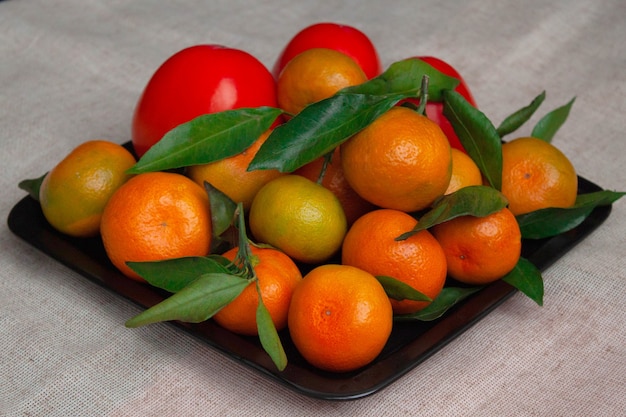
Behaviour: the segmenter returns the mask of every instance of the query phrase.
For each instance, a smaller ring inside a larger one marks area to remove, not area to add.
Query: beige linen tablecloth
[[[0,231],[0,416],[156,416],[213,415],[294,416],[298,415],[423,416],[614,416],[626,414],[626,238],[626,201],[618,201],[606,223],[544,272],[545,304],[542,308],[518,293],[473,327],[386,389],[357,401],[329,402],[297,394],[230,359],[168,323],[130,330],[123,322],[140,311],[137,306],[58,263],[13,235],[3,220]],[[413,55],[435,55],[452,63],[464,76],[482,110],[496,123],[546,89],[548,96],[537,115],[518,133],[527,134],[540,115],[577,97],[569,119],[553,140],[572,160],[580,175],[608,189],[626,190],[626,5],[625,1],[397,1],[186,1],[0,0],[0,159],[2,196],[0,210],[4,219],[25,193],[16,186],[20,180],[40,176],[79,143],[98,137],[121,143],[130,139],[130,122],[136,100],[155,69],[174,52],[193,44],[216,43],[247,50],[270,68],[286,41],[305,25],[320,21],[336,21],[354,25],[369,35],[378,48],[384,65]]]

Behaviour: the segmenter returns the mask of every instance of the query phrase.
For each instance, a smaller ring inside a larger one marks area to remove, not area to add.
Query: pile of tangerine
[[[521,254],[521,232],[514,216],[546,207],[571,207],[576,199],[577,176],[569,160],[553,145],[535,138],[521,138],[503,144],[502,192],[509,202],[508,207],[485,217],[461,216],[398,241],[398,236],[414,228],[418,220],[411,214],[429,208],[436,199],[468,186],[484,184],[477,164],[467,155],[443,113],[441,103],[428,102],[423,113],[406,106],[394,106],[332,152],[287,174],[276,170],[248,170],[248,165],[273,129],[309,105],[329,97],[344,87],[358,85],[382,73],[378,53],[367,36],[353,27],[324,22],[303,29],[285,47],[271,72],[247,52],[215,45],[194,45],[170,57],[153,75],[140,98],[133,119],[132,140],[134,155],[121,146],[101,139],[81,144],[43,178],[38,196],[45,217],[57,230],[76,237],[101,236],[110,261],[130,279],[145,280],[126,263],[211,255],[215,248],[211,207],[204,183],[210,184],[244,209],[251,240],[248,259],[259,287],[248,286],[233,300],[210,317],[233,333],[258,335],[256,312],[260,295],[277,331],[287,328],[298,351],[315,367],[337,372],[354,370],[371,362],[382,351],[392,330],[394,314],[412,314],[428,306],[442,290],[448,276],[466,284],[485,284],[501,278],[514,268]],[[285,113],[244,152],[215,162],[189,166],[178,172],[153,172],[131,175],[126,171],[170,130],[200,115],[239,108],[264,106],[281,108]],[[391,276],[427,296],[422,301],[389,298],[376,276]],[[474,99],[458,72],[438,58],[419,57],[441,71],[460,80],[456,90],[475,106]],[[240,262],[240,246],[234,244],[218,253],[232,262]],[[310,265],[304,278],[299,266]]]

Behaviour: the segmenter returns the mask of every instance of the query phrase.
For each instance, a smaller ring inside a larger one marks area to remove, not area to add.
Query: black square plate
[[[234,360],[297,392],[316,398],[331,400],[346,400],[357,399],[374,393],[389,385],[428,358],[490,312],[518,290],[502,281],[497,281],[469,297],[447,312],[443,317],[431,322],[397,322],[385,348],[376,360],[364,368],[348,373],[337,374],[325,372],[308,365],[296,350],[285,330],[280,335],[290,363],[282,373],[276,369],[256,338],[238,336],[218,326],[210,320],[199,324],[172,323]],[[27,196],[14,206],[8,217],[8,224],[11,231],[34,247],[84,276],[145,308],[152,306],[167,297],[167,293],[146,284],[142,284],[124,277],[109,261],[104,251],[100,238],[82,239],[71,238],[54,230],[44,218],[38,202]],[[562,256],[601,224],[610,214],[611,206],[597,207],[584,222],[571,231],[549,239],[523,241],[523,255],[542,271]],[[599,186],[579,176],[579,193],[587,193],[601,190]]]

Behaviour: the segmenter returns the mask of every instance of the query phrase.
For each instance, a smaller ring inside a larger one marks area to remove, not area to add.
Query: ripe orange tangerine
[[[268,182],[282,174],[276,170],[261,170],[247,171],[248,166],[262,145],[271,133],[271,129],[264,133],[250,146],[240,154],[214,162],[187,167],[186,174],[197,183],[203,186],[205,181],[225,194],[236,203],[242,202],[245,211],[249,210],[253,199],[260,188]]]
[[[307,274],[294,291],[288,316],[288,326],[291,337],[297,349],[308,362],[321,369],[336,372],[345,372],[355,370],[372,362],[382,351],[391,333],[393,320],[391,304],[381,284],[370,274],[353,266],[326,264],[315,268]]]
[[[452,173],[449,185],[444,194],[450,194],[464,187],[483,184],[482,175],[479,168],[469,155],[462,151],[456,148],[451,148],[452,164]]]
[[[441,245],[445,254],[448,267],[448,274],[453,278],[464,283],[479,285],[485,284],[498,280],[508,273],[516,266],[521,254],[521,234],[518,223],[510,210],[506,208],[485,217],[461,216],[434,226],[431,231]]]
[[[437,198],[443,195],[449,185],[452,169],[450,144],[439,126],[424,116],[411,109],[403,107],[394,107],[379,117],[372,123],[349,139],[341,145],[341,157],[344,174],[348,182],[361,197],[380,207],[410,212],[426,208]]]
[[[402,211],[390,209],[378,209],[365,214],[352,225],[345,237],[342,248],[342,264],[358,267],[376,276],[381,275],[392,277],[405,283],[432,299],[436,298],[442,290],[446,280],[447,265],[445,254],[438,241],[426,229],[404,240],[395,240],[399,236],[413,229],[417,223],[416,219]],[[391,303],[395,314],[404,314],[416,312],[430,305],[429,301],[397,300],[392,299]]]
[[[555,146],[538,138],[525,137],[515,139],[502,145],[503,170],[502,175],[502,192],[509,201],[509,209],[516,215],[523,214],[543,208],[554,207],[568,208],[574,204],[577,196],[578,180],[575,169],[570,160]]]
[[[253,257],[252,261],[255,272],[259,282],[263,303],[267,309],[277,330],[283,330],[287,325],[287,316],[293,292],[303,277],[296,265],[285,253],[275,249],[250,246]],[[256,315],[259,299],[256,286],[253,282],[234,300],[213,316],[214,320],[223,327],[238,334],[247,335],[258,335]],[[233,262],[237,254],[239,248],[233,248],[222,255]]]
[[[204,189],[190,179],[180,174],[161,172],[149,172],[134,176],[116,191],[109,200],[104,210],[101,225],[101,234],[106,254],[114,265],[126,276],[144,282],[141,277],[125,264],[129,261],[153,261],[190,256],[206,256],[210,250],[212,228],[208,196]]]
[[[323,48],[312,48],[300,53],[290,60],[280,73],[277,82],[277,98],[279,107],[290,114],[295,115],[308,105],[327,98],[343,88],[360,84],[367,81],[367,77],[359,65],[350,57],[335,50]]]

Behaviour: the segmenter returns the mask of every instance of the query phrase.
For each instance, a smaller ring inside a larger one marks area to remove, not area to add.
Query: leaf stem
[[[243,276],[249,280],[256,280],[257,278],[254,266],[254,256],[251,251],[249,242],[246,231],[245,217],[244,214],[243,203],[239,202],[235,211],[236,221],[239,235],[238,248],[238,252],[236,256],[237,265],[241,270]]]
[[[329,164],[331,163],[332,157],[335,150],[334,148],[332,151],[325,154],[323,158],[323,162],[321,170],[316,182],[321,185]]]
[[[429,78],[427,75],[423,75],[421,83],[420,92],[420,100],[419,105],[416,111],[421,115],[425,115],[425,110],[428,98],[428,90]]]

